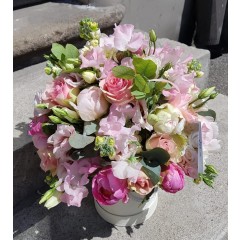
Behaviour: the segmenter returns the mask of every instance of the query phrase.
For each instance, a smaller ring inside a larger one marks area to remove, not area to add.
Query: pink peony
[[[98,119],[108,112],[109,104],[104,97],[103,93],[102,92],[99,87],[94,86],[90,86],[92,87],[84,89],[80,92],[77,98],[77,106],[72,104],[72,105],[78,113],[82,120],[87,121],[92,121]]]
[[[39,117],[34,117],[34,118],[29,125],[30,129],[28,132],[28,134],[32,136],[32,139],[35,147],[39,149],[43,149],[47,148],[48,144],[47,143],[48,136],[42,131],[42,123],[43,123],[48,121],[48,117],[45,115],[43,115]]]
[[[139,175],[137,179],[136,183],[135,183],[129,181],[128,183],[129,187],[137,193],[141,195],[146,195],[152,191],[153,187],[153,185],[151,181],[147,175],[141,171],[140,171]]]
[[[58,123],[56,132],[48,138],[48,143],[53,145],[53,152],[57,159],[58,158],[62,162],[69,160],[71,160],[70,156],[67,155],[67,152],[72,148],[69,143],[69,138],[75,131],[74,127],[69,125],[65,125],[59,124]]]
[[[184,173],[180,166],[172,162],[167,166],[163,166],[161,171],[162,183],[161,185],[163,190],[167,191],[165,192],[175,193],[183,189],[184,185]]]
[[[126,203],[128,200],[128,185],[127,180],[118,179],[113,175],[112,168],[109,166],[103,169],[96,175],[94,177],[92,181],[92,192],[94,197],[97,201],[99,203],[103,205],[111,205],[115,204],[119,201],[122,200],[123,203]]]
[[[38,155],[39,156],[41,160],[40,166],[45,172],[47,171],[51,171],[55,176],[55,172],[58,164],[58,160],[55,157],[53,153],[53,149],[47,148],[49,149],[40,149],[37,151]]]
[[[198,152],[193,147],[189,146],[188,146],[183,157],[181,157],[181,162],[180,160],[179,164],[183,170],[186,175],[193,178],[197,178],[198,176]]]
[[[113,74],[110,73],[107,77],[106,79],[100,81],[99,85],[104,94],[104,95],[109,102],[112,103],[124,104],[129,102],[133,100],[134,98],[131,94],[131,89],[133,85],[132,81],[130,80],[126,80],[114,77]]]
[[[70,107],[69,102],[75,102],[76,98],[76,97],[79,92],[78,88],[72,86],[73,84],[72,85],[73,80],[72,79],[69,75],[65,74],[61,75],[55,79],[51,83],[47,85],[47,88],[43,93],[42,97],[43,101],[49,101],[54,104],[63,106],[68,107]]]

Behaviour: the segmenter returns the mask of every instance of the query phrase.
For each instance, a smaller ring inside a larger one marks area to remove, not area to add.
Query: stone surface
[[[124,240],[128,239],[139,240],[153,239],[176,240],[200,240],[204,239],[213,240],[228,240],[227,231],[227,206],[228,202],[227,193],[228,178],[227,141],[227,113],[228,98],[220,94],[220,95],[208,105],[217,112],[217,120],[219,127],[221,146],[221,151],[210,155],[208,163],[214,164],[219,171],[219,175],[215,182],[214,189],[212,189],[203,184],[195,185],[190,178],[187,179],[186,184],[183,190],[175,194],[167,193],[163,191],[159,191],[159,200],[157,209],[153,216],[142,225],[134,227],[115,227],[101,219],[97,214],[91,193],[87,199],[84,199],[81,208],[71,207],[61,204],[55,208],[48,211],[43,206],[39,206],[37,202],[17,212],[14,216],[14,240],[37,240],[41,239],[62,240],[69,239],[73,240],[86,239],[95,239]]]
[[[13,5],[14,9],[16,8],[20,8],[31,5],[38,4],[44,2],[46,2],[46,0],[13,0]]]
[[[121,3],[114,6],[102,7],[98,7],[63,3],[49,2],[46,3],[14,11],[14,30],[13,32],[14,36],[13,43],[14,66],[23,64],[32,60],[31,64],[38,62],[39,56],[49,51],[53,42],[59,42],[64,43],[68,42],[75,43],[80,47],[83,43],[79,37],[79,22],[82,18],[89,17],[93,18],[94,20],[98,22],[101,29],[112,29],[115,23],[118,25],[124,16],[125,8]]]

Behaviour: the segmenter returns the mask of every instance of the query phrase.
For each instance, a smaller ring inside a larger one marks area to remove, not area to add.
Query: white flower
[[[52,208],[56,206],[61,202],[60,198],[62,194],[63,193],[56,190],[53,195],[54,196],[52,196],[48,199],[44,205],[47,209],[48,209]]]

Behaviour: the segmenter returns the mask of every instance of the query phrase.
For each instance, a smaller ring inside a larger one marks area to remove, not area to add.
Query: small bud
[[[194,179],[194,183],[199,184],[201,183],[202,179],[202,177],[200,175],[198,178]]]
[[[96,73],[92,71],[88,70],[84,71],[82,74],[82,78],[83,76],[84,81],[90,84],[94,83],[96,79]]]
[[[64,110],[57,107],[52,107],[51,109],[56,116],[62,119],[64,119],[65,116],[67,116],[67,114]]]
[[[45,67],[44,70],[47,75],[50,75],[52,73],[52,69],[49,67]]]
[[[105,142],[105,138],[100,136],[97,136],[95,140],[95,146],[97,146],[97,147],[101,145]]]
[[[80,119],[80,117],[76,112],[65,107],[61,109],[64,111],[65,111],[66,115],[63,117],[66,119],[71,123],[79,123]]]
[[[200,78],[205,74],[201,71],[196,71],[196,77],[198,78]]]
[[[218,175],[218,173],[214,166],[212,165],[204,165],[206,166],[206,170],[210,172],[211,173]]]
[[[56,124],[61,124],[62,122],[62,120],[58,117],[51,115],[50,117],[49,115],[49,119],[52,120],[50,121]]]
[[[36,103],[35,108],[43,109],[47,109],[48,108],[48,104],[37,104]]]
[[[55,188],[51,189],[50,189],[46,192],[45,193],[41,198],[39,202],[39,204],[41,204],[46,201],[54,194]]]
[[[209,97],[213,92],[215,88],[216,87],[209,87],[211,88],[207,88],[201,91],[198,96],[199,99],[203,99]]]
[[[157,38],[155,31],[152,29],[149,33],[150,41],[152,42],[156,42]]]
[[[63,193],[56,190],[55,191],[52,196],[48,199],[44,205],[44,207],[46,207],[48,209],[52,208],[56,206],[61,202],[60,198],[62,194]]]
[[[217,98],[215,97],[219,94],[216,92],[214,94],[213,92],[210,96],[210,100],[211,99]]]
[[[94,39],[90,41],[90,45],[94,47],[98,46],[99,42],[97,39]]]

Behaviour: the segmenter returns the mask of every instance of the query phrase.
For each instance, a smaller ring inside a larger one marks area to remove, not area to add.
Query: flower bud
[[[218,174],[218,173],[213,165],[204,165],[206,166],[206,170],[204,171],[207,171],[213,174],[219,175]]]
[[[56,206],[61,202],[60,198],[62,194],[62,192],[60,192],[56,190],[55,190],[52,196],[48,199],[44,205],[44,207],[46,207],[48,209],[52,208]]]
[[[55,115],[61,119],[65,119],[64,118],[67,114],[63,109],[56,107],[52,107],[51,109]]]
[[[196,77],[199,78],[201,78],[204,74],[205,73],[201,71],[197,71],[196,73]]]
[[[155,31],[152,29],[149,33],[150,41],[155,42],[156,42],[157,38]]]
[[[158,117],[154,114],[149,114],[147,118],[148,123],[152,125],[152,126],[156,124],[158,121]]]
[[[63,116],[65,117],[64,118],[70,122],[71,123],[79,123],[80,119],[80,117],[76,112],[65,107],[61,109],[67,114]]]
[[[201,91],[198,96],[199,99],[203,99],[209,97],[213,92],[215,88],[216,87],[209,87],[211,88],[207,88]]]
[[[52,196],[53,196],[55,189],[55,188],[51,189],[50,189],[46,192],[45,193],[41,198],[39,202],[39,204],[41,204],[46,201]]]
[[[84,71],[82,74],[82,78],[83,76],[84,81],[90,84],[94,83],[96,79],[96,73],[92,71],[88,70]]]
[[[47,75],[50,75],[52,73],[52,69],[49,67],[45,67],[44,70]]]
[[[61,124],[62,122],[62,120],[58,117],[51,115],[50,117],[49,115],[49,119],[54,123],[57,124]]]
[[[211,99],[217,98],[215,97],[219,94],[216,92],[214,94],[213,92],[210,96],[210,100]]]

